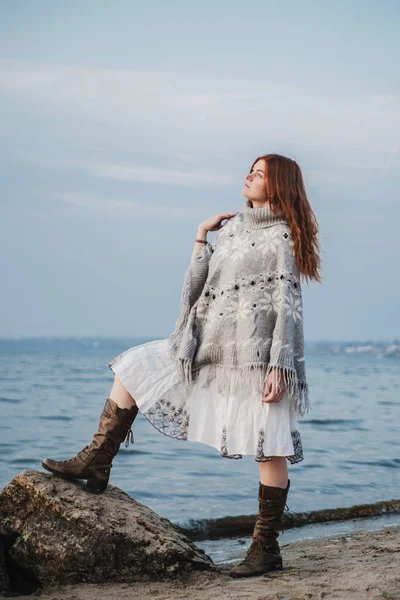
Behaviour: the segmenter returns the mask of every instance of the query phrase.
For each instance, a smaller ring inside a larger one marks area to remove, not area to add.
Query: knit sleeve
[[[299,272],[294,255],[292,236],[286,230],[280,237],[276,250],[276,275],[277,285],[274,291],[274,301],[275,321],[269,362],[265,380],[273,368],[278,368],[282,371],[286,388],[297,413],[302,416],[310,409],[306,377],[304,350],[303,310],[302,293]]]
[[[208,276],[209,262],[214,249],[208,241],[207,244],[203,244],[199,252],[192,257],[185,273],[180,302],[180,315],[175,324],[174,330],[168,338],[171,350],[171,355],[175,358],[177,354],[183,335],[187,325],[191,309],[200,296]]]

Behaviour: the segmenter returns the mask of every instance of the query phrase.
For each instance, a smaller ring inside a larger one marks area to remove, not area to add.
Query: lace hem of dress
[[[153,404],[147,411],[142,412],[143,416],[159,431],[165,435],[171,437],[178,439],[187,440],[188,429],[190,416],[189,412],[182,407],[177,408],[167,399],[160,399]]]
[[[304,459],[301,437],[299,430],[293,430],[291,433],[294,449],[294,454],[285,456],[292,465],[293,464],[300,462]],[[256,462],[268,462],[272,460],[273,456],[267,456],[263,454],[264,434],[264,430],[260,429],[259,434],[256,454],[255,459]],[[227,454],[226,443],[226,428],[223,428],[221,439],[221,456],[227,458],[238,459],[244,456],[240,454]]]
[[[190,416],[189,411],[182,407],[176,408],[171,401],[166,398],[162,398],[154,403],[150,408],[142,413],[152,426],[165,435],[176,439],[187,440]],[[294,449],[294,454],[286,456],[290,463],[294,464],[304,460],[301,438],[299,430],[295,430],[291,432]],[[266,462],[272,460],[272,456],[265,456],[263,452],[263,448],[265,437],[264,429],[260,429],[258,435],[258,440],[255,458],[255,462]],[[220,456],[226,458],[239,459],[244,456],[241,454],[228,454],[226,436],[226,427],[223,427],[221,435],[220,448]]]

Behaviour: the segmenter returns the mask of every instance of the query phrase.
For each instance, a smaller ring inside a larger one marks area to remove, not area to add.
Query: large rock
[[[0,552],[3,546],[5,556],[0,558],[1,584],[5,588],[28,593],[48,584],[121,582],[145,581],[180,578],[195,570],[219,571],[210,558],[167,519],[162,517],[118,488],[110,485],[102,495],[89,494],[80,483],[66,481],[45,473],[26,469],[14,478],[3,490],[0,496]]]

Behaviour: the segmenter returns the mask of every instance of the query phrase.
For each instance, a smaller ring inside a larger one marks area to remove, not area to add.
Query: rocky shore
[[[0,496],[0,538],[2,546],[0,565],[0,583],[3,587],[3,594],[23,599],[29,593],[50,600],[118,600],[138,598],[142,600],[159,599],[224,600],[250,599],[259,600],[316,600],[322,598],[333,600],[400,600],[400,526],[394,526],[371,532],[362,531],[281,545],[284,570],[246,579],[232,579],[228,574],[232,565],[215,563],[168,521],[112,486],[100,497],[90,495],[78,486],[36,471],[24,471],[6,486]]]
[[[220,573],[194,572],[182,581],[156,582],[147,583],[137,582],[128,584],[76,585],[49,589],[40,596],[47,600],[129,600],[133,599],[148,600],[238,600],[319,600],[323,598],[330,600],[400,600],[400,525],[377,531],[330,537],[317,540],[296,542],[282,547],[284,570],[255,578],[233,580],[227,573],[230,567],[222,566]]]

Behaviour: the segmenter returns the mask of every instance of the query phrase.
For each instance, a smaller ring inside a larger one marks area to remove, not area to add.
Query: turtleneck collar
[[[251,200],[245,198],[243,205],[244,225],[250,229],[261,229],[277,223],[283,223],[287,224],[287,219],[283,216],[277,216],[273,214],[269,205],[265,205],[264,207],[254,208]]]

